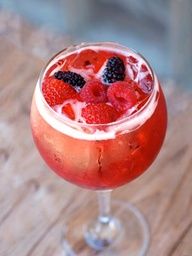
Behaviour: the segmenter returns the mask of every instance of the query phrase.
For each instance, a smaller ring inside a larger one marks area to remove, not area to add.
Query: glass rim
[[[40,73],[39,78],[37,82],[37,86],[40,92],[41,98],[41,100],[43,104],[52,116],[58,121],[62,123],[67,124],[72,127],[75,125],[80,127],[83,128],[96,128],[101,127],[99,128],[105,127],[105,128],[113,126],[119,125],[126,122],[126,123],[138,117],[140,113],[144,111],[152,100],[156,97],[159,88],[159,84],[155,74],[151,66],[142,54],[133,49],[115,42],[109,42],[105,41],[107,42],[88,42],[90,43],[83,42],[79,44],[74,44],[67,47],[61,50],[55,54],[50,58],[46,64],[42,69]],[[43,95],[42,90],[42,82],[43,80],[49,65],[58,57],[62,54],[63,59],[67,54],[68,54],[72,53],[80,49],[86,48],[90,46],[105,47],[118,48],[124,51],[131,52],[134,54],[138,55],[147,65],[151,73],[152,77],[153,85],[153,89],[148,99],[145,103],[139,110],[134,113],[119,120],[112,122],[104,124],[93,124],[81,123],[79,122],[66,117],[62,116],[55,111],[49,105],[46,101]],[[155,89],[155,84],[157,88]]]

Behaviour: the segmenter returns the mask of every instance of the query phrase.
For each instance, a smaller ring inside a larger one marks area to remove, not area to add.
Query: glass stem
[[[111,218],[111,196],[112,190],[107,190],[105,191],[99,191],[97,192],[99,208],[99,215],[98,217],[100,222],[104,224],[109,223],[109,222]]]
[[[114,242],[117,237],[119,237],[121,226],[119,220],[113,217],[111,213],[111,194],[112,190],[106,190],[104,191],[99,191],[97,192],[99,208],[99,214],[97,218],[90,222],[88,226],[86,227],[85,238],[87,243],[93,248],[97,250],[102,250]]]

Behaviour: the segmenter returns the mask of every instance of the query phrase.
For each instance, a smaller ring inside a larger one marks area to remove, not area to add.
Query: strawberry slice
[[[116,120],[118,116],[118,114],[116,110],[111,106],[105,103],[100,103],[94,104],[94,103],[88,105],[82,109],[82,116],[88,124],[105,124],[110,123]]]
[[[134,64],[138,63],[138,60],[134,57],[130,55],[130,56],[127,57],[129,63],[134,63]]]
[[[134,81],[130,81],[132,80],[124,82],[123,80],[122,82],[120,81],[112,84],[109,88],[107,92],[108,99],[111,104],[118,110],[116,111],[124,112],[131,108],[132,107],[137,103],[137,98],[136,94],[134,90]]]
[[[63,81],[55,79],[54,77],[48,77],[44,79],[42,86],[42,91],[45,99],[49,105],[50,106],[52,107],[59,104],[62,104],[65,100],[70,99],[77,99],[78,97],[78,95],[76,91],[68,84],[63,82]]]
[[[73,109],[70,103],[65,104],[62,108],[62,113],[68,117],[69,118],[73,120],[75,120],[75,114]]]
[[[98,55],[96,51],[89,49],[82,51],[78,54],[77,54],[76,58],[74,58],[73,62],[71,64],[74,68],[78,68],[78,69],[80,68],[82,68],[80,69],[85,68],[85,69],[91,67],[89,66],[93,66],[98,60],[97,59]]]

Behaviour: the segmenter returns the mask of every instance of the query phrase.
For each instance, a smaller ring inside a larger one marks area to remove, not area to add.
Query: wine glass
[[[157,77],[148,63],[141,55],[128,48],[116,43],[103,42],[101,43],[85,43],[78,45],[69,47],[56,54],[47,64],[41,73],[37,83],[32,102],[31,113],[31,125],[33,137],[38,150],[48,166],[62,178],[74,184],[97,192],[99,207],[99,214],[93,218],[96,211],[92,202],[87,197],[84,207],[74,208],[66,219],[66,223],[63,233],[62,241],[63,251],[68,255],[95,255],[94,253],[105,255],[145,255],[147,251],[149,243],[149,231],[147,223],[140,211],[132,205],[124,201],[115,201],[111,203],[111,193],[113,189],[128,183],[143,173],[151,165],[158,153],[161,147],[165,136],[167,121],[167,115],[165,99]],[[143,61],[152,74],[152,90],[148,99],[140,109],[131,115],[126,117],[121,120],[107,124],[89,124],[81,123],[62,117],[51,108],[44,99],[42,91],[42,81],[47,71],[52,69],[58,60],[63,59],[73,53],[80,49],[98,47],[101,49],[112,49],[121,51],[125,54],[132,53]]]

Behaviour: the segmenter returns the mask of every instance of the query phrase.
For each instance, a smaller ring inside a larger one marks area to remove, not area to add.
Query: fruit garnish
[[[75,68],[81,69],[84,68],[88,68],[92,65],[95,65],[96,64],[98,60],[97,59],[97,55],[98,55],[96,51],[90,49],[86,49],[88,50],[85,50],[79,53],[76,57],[71,64],[72,67]]]
[[[57,71],[54,75],[56,79],[64,81],[64,82],[69,84],[74,87],[74,88],[78,93],[83,86],[84,86],[85,82],[84,78],[81,75],[74,72],[68,71]]]
[[[78,95],[76,91],[68,84],[67,84],[60,80],[58,80],[53,77],[48,77],[44,79],[42,86],[42,91],[45,99],[49,105],[50,106],[52,107],[59,104],[62,104],[65,100],[70,99],[74,99],[78,98]]]
[[[94,103],[88,105],[82,109],[82,116],[88,124],[105,124],[110,123],[116,120],[118,116],[118,114],[116,110],[111,106],[105,103],[100,103],[94,104]]]
[[[61,113],[72,120],[76,120],[79,122],[86,122],[89,124],[104,124],[116,121],[134,113],[140,109],[147,101],[153,88],[153,78],[148,66],[145,62],[141,62],[134,54],[125,56],[113,51],[98,50],[86,48],[58,60],[47,72],[44,79],[42,89],[45,98],[48,103],[56,112]]]
[[[75,114],[72,107],[70,103],[65,104],[62,108],[62,113],[66,115],[68,117],[73,120],[75,120]]]
[[[103,81],[106,83],[113,83],[117,81],[123,81],[125,77],[125,68],[124,63],[122,59],[116,56],[108,59],[106,66],[103,73]]]
[[[147,72],[148,70],[149,69],[145,66],[147,65],[142,64],[140,70],[140,72]]]
[[[134,64],[138,63],[138,60],[134,57],[132,56],[128,56],[127,58],[130,63],[134,63]]]
[[[121,82],[122,81],[114,83],[108,88],[107,94],[108,98],[108,99],[113,106],[118,110],[116,111],[124,112],[134,106],[137,102],[137,98],[136,94],[134,90],[134,86],[135,82],[130,80],[131,81]]]
[[[96,80],[91,80],[93,81],[88,81],[81,90],[80,92],[80,96],[81,100],[85,101],[87,103],[97,103],[106,102],[107,100],[106,90],[106,86],[103,85],[100,81]]]

